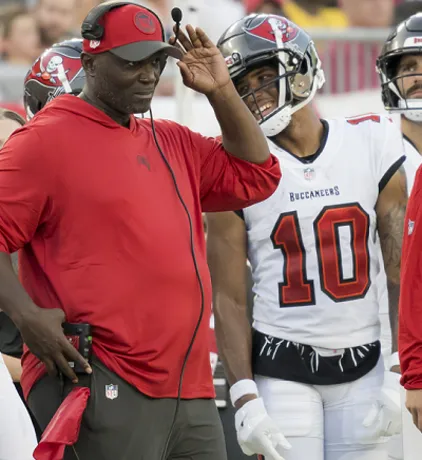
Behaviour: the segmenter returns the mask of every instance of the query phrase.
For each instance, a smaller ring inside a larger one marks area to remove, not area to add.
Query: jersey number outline
[[[369,216],[357,202],[339,205],[325,206],[321,211],[313,223],[313,229],[315,240],[321,289],[333,302],[344,302],[364,298],[371,284],[369,269]],[[280,249],[284,257],[283,282],[279,282],[279,297],[280,307],[291,307],[315,305],[315,288],[313,280],[308,279],[306,265],[306,253],[299,224],[299,220],[297,210],[280,214],[271,234],[271,239],[274,249]],[[353,259],[353,277],[344,278],[339,231],[341,227],[349,227],[351,238],[351,248]]]

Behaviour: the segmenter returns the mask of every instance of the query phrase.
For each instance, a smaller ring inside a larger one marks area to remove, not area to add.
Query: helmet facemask
[[[400,49],[385,55],[380,58],[377,63],[377,70],[380,76],[382,92],[382,97],[384,105],[387,111],[401,114],[411,121],[418,122],[422,122],[422,98],[408,98],[404,93],[404,79],[415,77],[419,77],[420,81],[420,87],[422,90],[422,74],[416,72],[398,76],[397,74],[399,62],[402,57],[409,54],[416,55],[422,55],[422,50],[420,47]]]
[[[255,108],[255,114],[259,116],[259,123],[266,137],[272,137],[283,131],[290,123],[292,115],[310,102],[313,98],[317,90],[321,88],[325,80],[320,61],[312,42],[303,56],[286,45],[269,54],[253,55],[244,64],[244,70],[234,79],[236,80],[252,69],[266,64],[277,67],[278,76],[258,88],[241,95],[243,100],[253,98]],[[256,94],[272,86],[277,87],[278,91],[278,106],[270,113],[264,116],[259,106],[257,95]]]
[[[284,130],[289,124],[293,114],[309,103],[313,98],[317,90],[323,86],[325,80],[320,61],[313,42],[307,33],[286,18],[277,15],[257,14],[252,14],[231,25],[220,38],[217,45],[225,58],[231,77],[234,81],[257,68],[267,65],[276,66],[276,77],[270,81],[260,81],[255,87],[262,84],[260,88],[240,94],[245,99],[251,97],[256,107],[252,108],[266,136],[271,137],[275,136]],[[265,101],[256,94],[266,89],[269,85],[273,85],[278,91],[278,96],[273,95],[273,106],[263,112],[257,105]]]

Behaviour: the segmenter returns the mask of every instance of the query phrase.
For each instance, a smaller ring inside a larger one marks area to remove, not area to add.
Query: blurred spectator
[[[339,3],[347,18],[349,27],[383,28],[392,26],[395,4],[394,0],[339,0]]]
[[[72,29],[74,31],[73,35],[79,37],[80,33],[81,25],[86,16],[91,9],[104,1],[102,0],[77,0],[76,7],[74,10]]]
[[[24,8],[18,8],[7,12],[2,16],[1,21],[3,26],[2,41],[2,61],[6,62],[10,65],[23,65],[26,67],[32,64],[38,55],[40,48],[40,38],[38,32],[36,23],[32,15]]]
[[[23,80],[29,67],[39,54],[40,50],[40,39],[36,23],[34,18],[25,8],[18,8],[7,11],[0,19],[0,21],[3,25],[2,50],[2,59],[0,62],[0,101],[13,102],[21,102],[23,93]]]
[[[276,14],[279,15],[286,16],[282,6],[283,0],[246,0],[244,1],[247,14],[254,13]]]
[[[395,26],[399,24],[411,16],[417,13],[422,12],[422,0],[407,0],[409,1],[402,2],[396,5],[394,13],[394,17],[393,24]]]
[[[75,12],[78,0],[39,0],[34,9],[34,13],[41,35],[41,43],[43,48],[47,48],[54,44],[72,36],[72,28],[74,25]]]
[[[347,26],[347,20],[343,11],[336,7],[327,6],[327,0],[283,0],[283,8],[286,16],[300,27],[307,29],[316,28],[343,28]]]

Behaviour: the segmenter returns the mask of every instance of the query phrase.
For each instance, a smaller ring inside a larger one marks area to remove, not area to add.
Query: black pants
[[[20,383],[14,383],[16,389],[20,396],[31,418],[36,434],[36,435],[38,442],[40,441],[42,433],[42,431],[37,422],[24,397],[22,388],[21,387]]]
[[[237,440],[237,436],[235,426],[235,410],[230,403],[226,408],[219,409],[220,418],[223,426],[226,443],[227,453],[228,460],[256,460],[256,456],[252,457],[246,456],[242,451],[239,445]]]
[[[163,455],[164,448],[170,429],[177,401],[173,399],[153,399],[142,394],[103,365],[100,361],[94,359],[92,364],[93,372],[92,376],[80,376],[79,385],[91,387],[91,394],[83,419],[78,441],[74,446],[66,448],[64,460],[159,460],[163,459],[198,460],[227,460],[223,431],[214,399],[181,400],[177,420],[169,442],[167,453]],[[71,390],[73,386],[69,380],[62,386],[59,378],[45,376],[35,384],[29,395],[28,403],[42,429],[45,429],[64,398]],[[106,398],[106,386],[111,384],[118,386],[118,396],[114,399]]]

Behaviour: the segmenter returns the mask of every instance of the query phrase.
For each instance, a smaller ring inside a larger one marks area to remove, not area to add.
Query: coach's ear
[[[81,55],[81,60],[83,68],[85,72],[86,76],[93,77],[95,77],[96,70],[97,64],[96,66],[97,56],[88,53],[82,52]]]

